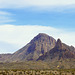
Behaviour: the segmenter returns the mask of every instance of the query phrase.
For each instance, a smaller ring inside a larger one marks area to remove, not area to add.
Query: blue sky
[[[0,41],[0,53],[12,53],[16,51],[28,43],[33,37],[37,35],[37,34],[42,32],[43,33],[49,34],[49,35],[54,37],[55,39],[59,38],[64,42],[69,45],[71,45],[75,46],[75,39],[74,41],[75,37],[75,1],[73,0],[56,0],[58,1],[54,0],[24,0],[0,0],[0,36],[1,34]]]
[[[60,28],[64,27],[62,28],[67,28],[67,29],[71,28],[75,28],[75,21],[74,23],[75,19],[75,10],[74,12],[75,9],[67,9],[62,11],[58,10],[60,11],[55,10],[54,12],[54,9],[49,11],[50,10],[35,10],[34,7],[32,11],[31,8],[24,8],[22,9],[3,9],[2,11],[8,12],[12,14],[11,15],[7,15],[8,18],[9,16],[9,19],[13,20],[11,21],[10,21],[2,23],[0,24],[7,24],[22,25],[38,25],[51,26]]]

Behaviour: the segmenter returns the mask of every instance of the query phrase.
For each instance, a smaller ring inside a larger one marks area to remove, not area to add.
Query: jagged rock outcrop
[[[72,48],[71,47],[63,43],[62,43],[60,39],[58,39],[56,43],[56,46],[48,52],[38,58],[37,60],[50,61],[55,60],[59,60],[64,59],[62,60],[67,59],[75,59],[75,55],[74,51],[75,53],[75,48],[70,49]]]
[[[62,43],[60,39],[58,39],[56,43],[56,46],[54,46],[58,49],[62,49],[63,44]]]

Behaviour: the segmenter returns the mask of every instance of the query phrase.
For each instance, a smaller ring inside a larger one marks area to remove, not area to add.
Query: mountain
[[[8,60],[13,61],[25,61],[28,60],[26,61],[33,60],[37,60],[40,56],[44,54],[50,50],[55,47],[56,43],[56,40],[52,37],[48,35],[43,33],[40,33],[32,39],[28,44],[16,52],[12,54],[11,58]]]
[[[71,59],[75,59],[75,48],[71,46],[65,45],[67,44],[62,43],[60,39],[58,39],[54,48],[50,50],[50,51],[45,53],[44,55],[40,56],[37,60],[49,61],[53,61],[52,60],[54,61],[59,60]]]
[[[52,61],[50,62],[55,61],[59,60],[57,61],[68,59],[75,59],[75,48],[73,46],[69,46],[61,42],[61,41],[59,38],[57,41],[52,37],[48,35],[43,33],[40,33],[32,39],[29,43],[19,50],[12,54],[0,54],[0,61],[3,62],[7,61],[8,62],[13,62],[28,61],[37,61],[35,60],[40,61],[38,60],[47,61]]]
[[[22,69],[20,68],[27,69],[42,69],[40,68],[45,69],[59,69],[57,68],[62,69],[75,69],[75,48],[73,46],[69,46],[64,43],[62,43],[62,42],[59,38],[57,41],[52,37],[48,35],[43,33],[40,33],[32,39],[29,43],[22,48],[15,52],[16,53],[10,54],[0,54],[0,67],[4,69],[4,68],[8,68],[9,70],[9,68],[14,69],[12,68],[18,69]]]

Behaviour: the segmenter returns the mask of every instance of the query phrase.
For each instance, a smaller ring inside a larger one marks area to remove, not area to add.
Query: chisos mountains
[[[28,61],[48,61],[46,62],[50,61],[50,62],[54,61],[67,60],[67,59],[74,60],[75,58],[75,48],[73,46],[69,46],[61,42],[61,41],[59,38],[57,41],[52,37],[44,33],[40,33],[32,39],[28,44],[19,50],[12,54],[0,54],[0,61],[3,62],[13,62]]]

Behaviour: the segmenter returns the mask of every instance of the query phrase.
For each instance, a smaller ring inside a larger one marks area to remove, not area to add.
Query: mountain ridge
[[[74,59],[75,57],[74,53],[75,55],[75,48],[73,46],[69,46],[64,43],[62,43],[62,42],[59,38],[57,41],[52,37],[44,33],[40,33],[32,39],[29,43],[14,53],[9,55],[4,55],[4,56],[0,54],[1,58],[0,57],[0,61],[4,62],[2,61],[14,62],[27,61],[31,61],[42,60],[43,59],[44,60],[49,59],[47,60],[52,61],[52,59],[55,60],[55,61],[61,59],[59,60],[64,59],[62,60],[71,58]]]

